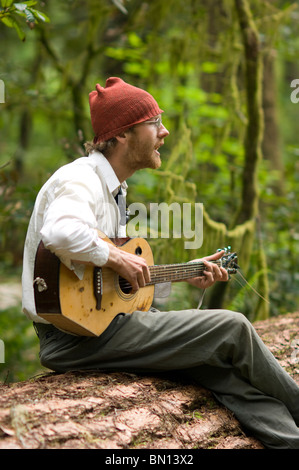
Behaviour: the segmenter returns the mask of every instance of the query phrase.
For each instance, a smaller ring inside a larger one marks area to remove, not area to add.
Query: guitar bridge
[[[95,267],[94,270],[93,282],[94,284],[94,294],[96,301],[96,309],[99,310],[101,309],[102,289],[102,269],[99,267]]]

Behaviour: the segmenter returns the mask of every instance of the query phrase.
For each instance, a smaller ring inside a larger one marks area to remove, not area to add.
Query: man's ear
[[[118,141],[118,142],[122,144],[126,144],[128,140],[128,135],[129,137],[130,132],[131,131],[127,130],[122,132],[116,136],[115,137]]]

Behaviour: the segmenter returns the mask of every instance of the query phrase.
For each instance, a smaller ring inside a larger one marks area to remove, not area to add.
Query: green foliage
[[[28,225],[28,221],[31,214],[38,187],[33,184],[30,186],[24,183],[20,183],[16,177],[15,172],[10,172],[3,169],[0,172],[0,184],[2,190],[0,194],[0,223],[3,228],[0,233],[0,266],[16,266],[20,265],[22,258],[24,239],[20,241],[20,233],[23,238]]]
[[[191,253],[183,248],[183,240],[154,239],[155,262],[170,262],[184,260],[228,244],[239,251],[246,278],[258,290],[269,289],[270,315],[298,309],[298,220],[297,211],[299,170],[297,161],[299,152],[298,133],[296,125],[299,106],[290,102],[290,80],[299,77],[297,59],[299,51],[298,30],[298,11],[292,2],[248,0],[254,22],[259,33],[261,55],[265,56],[271,52],[276,58],[277,93],[275,97],[280,131],[280,157],[284,173],[273,168],[270,158],[260,159],[257,170],[258,206],[258,230],[252,222],[234,231],[234,221],[242,199],[245,150],[244,139],[248,122],[244,68],[244,51],[234,1],[158,1],[71,0],[64,2],[53,0],[43,5],[42,19],[32,13],[36,2],[15,3],[1,0],[0,19],[15,20],[19,27],[31,19],[30,10],[38,26],[35,35],[29,35],[25,44],[21,44],[15,34],[15,25],[0,30],[0,78],[5,84],[5,103],[0,103],[0,165],[1,169],[0,192],[1,249],[0,260],[4,271],[21,266],[23,245],[27,224],[36,193],[49,174],[62,164],[82,155],[82,142],[93,138],[89,117],[88,94],[98,82],[103,86],[108,76],[118,76],[151,92],[165,111],[162,121],[171,133],[161,150],[162,166],[159,171],[140,171],[130,179],[128,202],[202,202],[205,209],[204,244],[199,253]],[[254,320],[259,298],[246,286],[241,288],[237,281],[231,281],[226,297],[226,306],[233,306]],[[166,306],[183,308],[191,303],[196,306],[197,293],[178,285]],[[282,180],[285,190],[278,195],[273,188]],[[208,306],[209,296],[207,292],[204,305]]]
[[[16,306],[0,311],[0,339],[4,342],[5,350],[5,363],[0,363],[0,382],[8,383],[23,380],[42,371],[39,361],[39,348],[38,339],[31,324],[21,311],[21,306]]]
[[[25,1],[21,3],[14,3],[13,0],[1,0],[0,17],[0,21],[7,27],[15,29],[20,39],[23,41],[27,38],[24,31],[18,18],[23,18],[31,30],[38,22],[49,22],[49,18],[43,13],[32,7],[37,4],[37,1],[31,0]]]

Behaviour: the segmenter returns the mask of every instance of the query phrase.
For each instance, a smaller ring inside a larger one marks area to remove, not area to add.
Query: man
[[[129,314],[119,313],[99,337],[77,336],[61,330],[48,323],[36,314],[33,291],[33,273],[36,250],[40,241],[81,279],[87,264],[110,267],[128,281],[135,292],[151,279],[148,266],[142,257],[124,252],[98,236],[99,229],[109,237],[125,236],[125,226],[121,224],[120,212],[114,198],[121,188],[125,196],[127,188],[126,179],[140,168],[158,168],[161,163],[159,150],[168,134],[161,120],[162,111],[152,96],[145,91],[128,84],[119,78],[108,78],[105,88],[98,85],[90,95],[91,120],[95,135],[93,142],[86,145],[90,156],[80,158],[58,170],[45,184],[38,195],[29,226],[24,249],[23,288],[23,307],[26,314],[35,324],[40,342],[40,357],[42,365],[59,372],[77,369],[99,369],[154,373],[158,371],[175,370],[190,377],[211,390],[219,401],[235,413],[240,422],[269,448],[299,448],[299,388],[266,348],[245,316],[239,313],[222,310],[194,310],[162,312],[152,308],[147,312],[137,311]],[[218,253],[204,259],[205,267],[204,275],[187,281],[203,289],[218,281],[227,281],[227,272],[212,262],[224,254]]]

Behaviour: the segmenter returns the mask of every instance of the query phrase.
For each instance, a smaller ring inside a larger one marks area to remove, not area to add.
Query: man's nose
[[[160,127],[158,132],[158,136],[161,138],[164,138],[168,136],[169,135],[169,131],[167,129],[163,124],[163,122]]]

